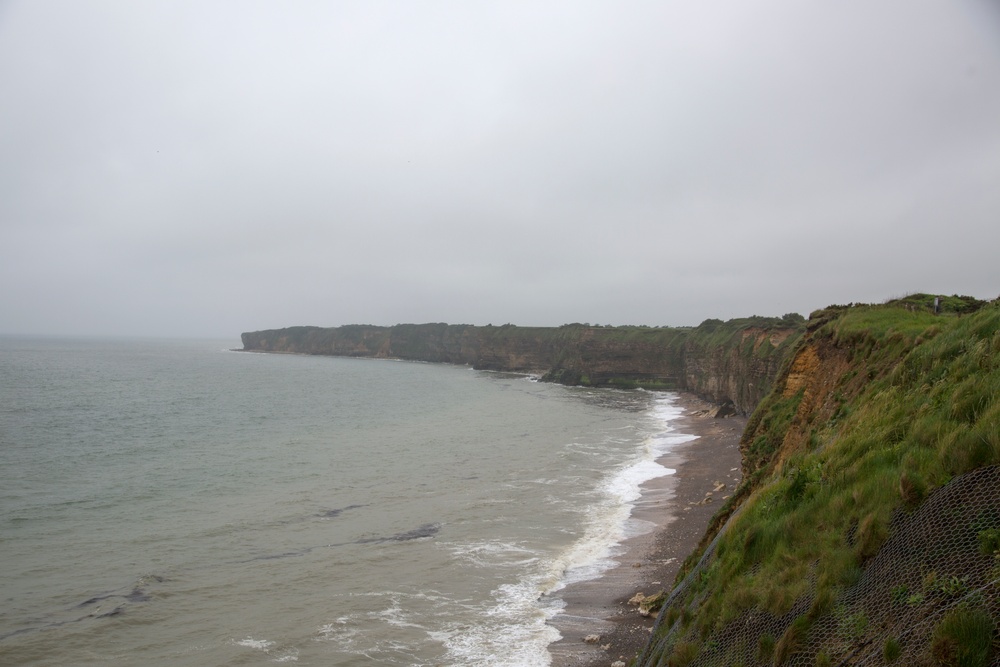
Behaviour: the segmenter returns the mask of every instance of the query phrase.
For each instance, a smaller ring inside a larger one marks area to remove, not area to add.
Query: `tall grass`
[[[751,473],[743,506],[719,541],[703,583],[678,602],[687,605],[698,599],[697,623],[706,637],[751,609],[763,609],[778,617],[788,612],[797,600],[809,600],[809,618],[831,612],[838,595],[857,580],[866,561],[876,554],[889,535],[890,518],[897,509],[915,508],[930,492],[956,476],[982,466],[1000,463],[1000,304],[992,303],[969,315],[938,315],[896,303],[883,306],[849,308],[832,314],[810,332],[801,344],[828,345],[849,362],[838,381],[840,406],[824,421],[811,414],[798,414],[803,392],[784,398],[778,386],[752,417],[746,433],[756,435],[744,443],[745,470]],[[788,652],[800,636],[794,633],[785,637],[780,654]],[[811,433],[796,445],[795,433]],[[760,648],[773,650],[773,637]],[[785,458],[779,462],[774,457],[780,451]]]
[[[935,629],[931,643],[931,653],[938,664],[950,667],[985,667],[989,665],[993,653],[994,633],[993,619],[987,612],[978,609],[956,608],[947,613]]]

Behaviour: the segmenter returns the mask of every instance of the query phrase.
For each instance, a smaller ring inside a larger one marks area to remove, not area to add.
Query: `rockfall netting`
[[[787,613],[778,617],[758,607],[743,612],[737,619],[706,635],[700,634],[694,623],[685,623],[697,610],[704,594],[691,595],[692,588],[711,564],[718,537],[684,581],[670,595],[657,622],[663,627],[672,619],[672,626],[648,647],[637,663],[644,666],[775,665],[805,666],[824,665],[1000,665],[1000,651],[988,644],[996,641],[1000,609],[1000,466],[991,466],[968,472],[935,491],[914,511],[897,510],[890,523],[888,537],[876,554],[865,563],[855,583],[840,593],[829,610],[805,622],[815,594],[815,573],[807,596],[798,599]]]

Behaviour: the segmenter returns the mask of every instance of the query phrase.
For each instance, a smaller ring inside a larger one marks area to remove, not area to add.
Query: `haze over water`
[[[229,352],[227,341],[117,341],[2,338],[0,350],[0,663],[24,665],[260,665],[284,662],[311,665],[399,664],[404,665],[544,665],[557,631],[544,622],[562,608],[558,591],[566,582],[599,575],[628,531],[642,530],[626,520],[641,481],[669,472],[652,460],[685,436],[670,433],[669,421],[679,414],[669,395],[573,388],[446,365]]]

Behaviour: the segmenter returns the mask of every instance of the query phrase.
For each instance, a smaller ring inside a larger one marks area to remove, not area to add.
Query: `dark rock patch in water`
[[[406,541],[435,536],[440,530],[442,524],[434,523],[429,523],[412,530],[397,534],[389,537],[379,538],[368,538],[356,541],[356,544],[383,543],[397,541]]]
[[[354,504],[342,508],[332,509],[321,512],[318,516],[325,518],[335,518],[341,515],[343,512],[364,507],[365,505]]]

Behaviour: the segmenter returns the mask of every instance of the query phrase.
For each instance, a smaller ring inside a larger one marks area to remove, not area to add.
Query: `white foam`
[[[325,641],[334,643],[344,650],[349,651],[353,650],[358,637],[363,635],[359,627],[355,624],[350,623],[351,619],[348,617],[340,617],[333,623],[329,623],[318,628],[318,634],[317,641]]]
[[[675,474],[675,470],[659,464],[656,460],[668,453],[677,445],[694,440],[698,436],[676,433],[674,422],[683,414],[683,410],[675,405],[676,395],[666,394],[658,397],[649,414],[651,419],[650,430],[654,433],[647,437],[637,452],[634,460],[608,475],[598,488],[605,500],[592,508],[583,537],[567,548],[554,562],[554,580],[547,592],[557,591],[569,584],[596,578],[619,563],[614,559],[623,554],[620,544],[630,537],[651,532],[655,527],[646,522],[631,519],[631,513],[642,494],[641,485],[655,478]]]
[[[251,635],[241,640],[232,640],[234,644],[243,647],[261,651],[270,655],[271,649],[276,645],[274,641],[263,639],[254,639]],[[271,662],[281,663],[298,661],[298,649],[292,649],[290,650],[283,650],[280,655],[277,655],[271,659]]]
[[[410,621],[408,615],[403,609],[397,596],[390,597],[390,606],[378,612],[374,612],[372,616],[381,620],[394,627],[424,629],[424,626]]]
[[[539,600],[540,585],[536,577],[529,577],[519,583],[502,585],[492,592],[493,599],[476,613],[481,620],[472,625],[455,625],[444,630],[427,633],[431,638],[442,643],[448,652],[450,660],[457,664],[473,664],[494,667],[547,667],[552,663],[546,647],[561,637],[560,632],[546,623],[564,607],[559,600]]]
[[[449,543],[440,543],[442,547],[449,549],[455,557],[464,562],[480,567],[523,567],[538,561],[538,552],[517,545],[497,540],[482,541],[465,544]]]
[[[369,657],[372,651],[409,651],[413,646],[392,641],[378,640],[373,647],[371,627],[375,624],[383,624],[389,627],[427,632],[428,613],[419,609],[426,609],[426,605],[410,605],[407,601],[413,599],[445,605],[456,602],[445,597],[437,591],[430,590],[424,592],[414,593],[394,591],[376,591],[365,593],[352,594],[352,596],[377,598],[384,601],[379,610],[361,611],[336,618],[333,622],[322,625],[317,629],[316,641],[334,643],[342,652]]]
[[[635,451],[632,460],[608,473],[595,488],[599,499],[595,505],[581,509],[587,517],[583,535],[554,557],[546,557],[519,544],[497,540],[482,540],[463,544],[442,542],[438,546],[449,550],[461,565],[492,568],[510,566],[526,571],[518,582],[501,585],[492,591],[490,599],[469,604],[469,622],[427,631],[428,636],[445,647],[449,664],[472,664],[496,667],[548,667],[552,661],[547,646],[560,638],[560,632],[546,622],[563,610],[566,604],[558,597],[547,595],[574,582],[595,578],[617,564],[615,559],[623,554],[622,544],[627,538],[653,531],[656,524],[630,517],[641,496],[641,484],[676,472],[656,461],[679,444],[692,440],[694,436],[677,433],[673,422],[684,413],[675,404],[675,396],[660,394],[656,398],[643,427],[649,434]],[[571,444],[568,448],[595,457],[594,461],[613,460],[600,445]],[[552,480],[542,477],[529,482],[541,485],[549,484]]]
[[[235,644],[243,647],[250,648],[267,652],[274,644],[274,642],[269,640],[258,640],[249,636],[241,640],[233,640]]]

